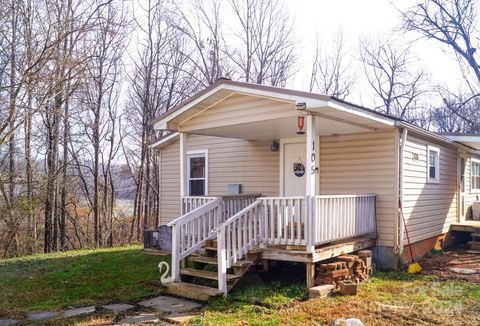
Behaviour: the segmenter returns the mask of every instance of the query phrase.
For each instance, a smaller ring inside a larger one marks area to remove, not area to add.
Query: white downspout
[[[399,165],[399,200],[403,209],[404,204],[404,154],[406,141],[408,130],[404,128],[400,128],[400,136],[401,142],[400,142]],[[400,210],[398,213],[398,240],[399,238],[398,244],[399,248],[398,248],[400,256],[402,254],[404,245],[404,236],[402,216],[400,214]]]

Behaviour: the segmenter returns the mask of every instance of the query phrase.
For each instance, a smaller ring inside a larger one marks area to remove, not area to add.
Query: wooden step
[[[205,251],[206,250],[217,251],[217,247],[215,246],[211,246],[208,245],[204,246]]]
[[[177,283],[171,283],[166,285],[167,289],[167,293],[178,296],[192,299],[202,301],[206,301],[213,297],[218,296],[222,296],[224,293],[218,290],[219,289],[199,285],[188,283],[182,282]]]
[[[180,274],[183,275],[196,277],[213,280],[218,280],[218,273],[216,272],[211,271],[199,270],[190,268],[180,269]],[[237,279],[241,277],[241,275],[227,274],[227,281],[229,281]]]
[[[218,264],[218,261],[216,257],[196,256],[190,256],[189,259],[191,261],[201,263],[216,265]],[[235,263],[231,265],[234,267],[242,267],[247,266],[252,264],[253,262],[245,260],[239,260]]]
[[[480,233],[472,233],[470,234],[472,238],[480,238]]]
[[[469,241],[471,242],[468,242],[469,248],[475,250],[480,250],[480,242],[473,241]]]

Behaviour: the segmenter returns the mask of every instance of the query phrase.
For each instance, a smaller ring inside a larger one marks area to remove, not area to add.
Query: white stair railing
[[[180,274],[180,261],[189,255],[203,247],[207,240],[213,239],[215,235],[210,231],[223,222],[221,207],[222,202],[221,198],[216,198],[203,205],[194,209],[169,223],[167,225],[172,227],[172,259],[171,266],[173,281],[178,283]]]
[[[263,228],[262,200],[257,200],[215,228],[212,232],[216,235],[217,239],[218,278],[218,288],[226,296],[228,291],[227,278],[227,269],[246,255],[248,251],[259,245],[262,239]]]

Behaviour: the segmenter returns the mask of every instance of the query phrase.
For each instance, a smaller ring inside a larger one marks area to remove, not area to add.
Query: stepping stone
[[[108,304],[110,305],[106,305],[102,306],[102,308],[116,312],[121,312],[134,308],[134,306],[129,304]]]
[[[12,319],[0,319],[0,326],[6,326],[13,325],[17,323],[17,321]]]
[[[63,315],[64,318],[74,317],[76,316],[88,314],[95,312],[95,306],[86,306],[88,307],[75,308],[69,309],[64,312]]]
[[[149,307],[161,312],[166,313],[179,313],[189,311],[195,309],[201,308],[203,306],[194,302],[176,298],[165,296],[160,296],[140,302],[139,304],[145,307]]]
[[[328,284],[322,284],[317,286],[316,286],[309,289],[309,298],[322,298],[327,297],[330,293],[334,291],[335,287],[334,285]]]
[[[461,274],[469,275],[476,274],[477,272],[476,270],[463,268],[453,268],[455,267],[449,269],[452,271]]]
[[[342,318],[338,318],[338,319],[332,322],[331,325],[334,326],[364,326],[364,325],[361,320],[354,318],[347,318],[349,319]]]
[[[198,315],[199,314],[191,314],[185,313],[187,314],[172,314],[162,317],[162,319],[170,323],[179,324],[183,323],[187,323],[190,320]]]
[[[142,314],[140,315],[127,317],[119,321],[117,325],[133,324],[144,323],[157,323],[161,320],[156,315],[152,314]]]
[[[41,312],[28,313],[27,316],[30,321],[39,321],[53,318],[58,316],[58,313],[51,311],[39,311]]]

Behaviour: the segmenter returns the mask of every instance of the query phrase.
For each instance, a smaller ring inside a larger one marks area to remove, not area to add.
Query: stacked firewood
[[[323,284],[331,284],[338,287],[340,281],[352,281],[356,283],[366,280],[373,273],[372,264],[372,252],[369,250],[362,250],[356,255],[342,255],[336,258],[334,262],[322,264],[318,265],[318,273],[315,281],[316,285]]]

